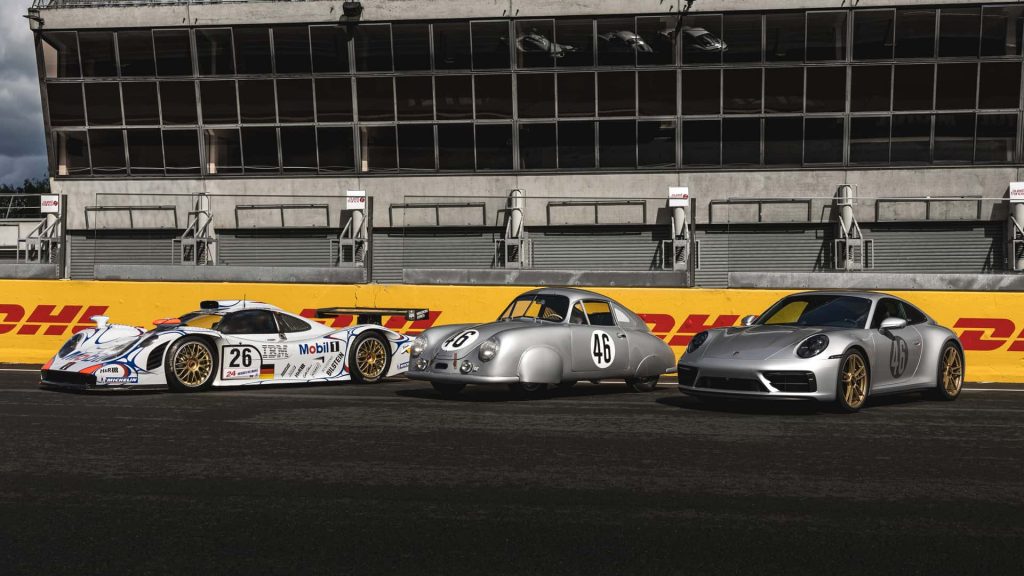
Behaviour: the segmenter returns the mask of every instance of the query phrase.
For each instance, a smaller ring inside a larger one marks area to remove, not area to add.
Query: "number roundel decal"
[[[444,340],[442,344],[442,350],[447,351],[455,351],[469,346],[479,338],[479,331],[470,329],[472,330],[465,330],[457,333]]]
[[[592,333],[591,342],[591,357],[595,364],[599,368],[607,368],[613,363],[615,356],[615,343],[611,336],[605,331],[597,330]]]

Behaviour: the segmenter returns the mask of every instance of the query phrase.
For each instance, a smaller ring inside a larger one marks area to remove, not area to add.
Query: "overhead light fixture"
[[[342,7],[344,16],[351,19],[358,19],[361,15],[363,11],[362,3],[358,1],[348,1],[343,3]]]

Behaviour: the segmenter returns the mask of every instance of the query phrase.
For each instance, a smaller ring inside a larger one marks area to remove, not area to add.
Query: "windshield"
[[[804,295],[785,298],[778,302],[756,321],[756,325],[778,325],[864,328],[871,305],[871,300],[857,297],[836,295]]]
[[[527,318],[555,322],[562,322],[569,310],[569,299],[564,296],[544,294],[536,294],[534,295],[524,295],[517,298],[510,304],[500,316],[498,320],[507,320],[521,318]]]
[[[191,312],[180,317],[181,325],[190,326],[190,327],[212,329],[212,327],[222,319],[221,315],[210,314],[203,312]]]

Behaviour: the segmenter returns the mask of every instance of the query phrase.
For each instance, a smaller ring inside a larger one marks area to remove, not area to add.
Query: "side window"
[[[905,318],[900,302],[890,298],[880,299],[877,305],[871,327],[873,329],[879,329],[883,321],[889,318]]]
[[[584,301],[583,305],[591,324],[595,326],[615,326],[615,321],[613,317],[609,303],[602,301]]]
[[[570,324],[580,325],[584,325],[588,324],[585,312],[581,303],[577,302],[572,309],[569,321]]]
[[[612,306],[614,317],[616,321],[619,325],[626,326],[626,325],[635,327],[633,319],[629,314],[617,306]]]
[[[279,332],[272,312],[265,310],[243,310],[227,315],[219,324],[220,331],[225,334],[275,334]]]
[[[311,329],[311,326],[305,321],[299,318],[285,314],[279,313],[275,314],[279,326],[282,333],[294,333],[307,331]]]
[[[927,316],[921,311],[915,307],[904,302],[902,306],[909,324],[921,324],[927,322]]]

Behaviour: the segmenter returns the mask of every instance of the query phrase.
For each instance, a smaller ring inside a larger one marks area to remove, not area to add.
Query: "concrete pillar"
[[[1013,217],[1016,221],[1018,226],[1024,226],[1024,202],[1017,202],[1012,204],[1012,211]],[[1022,257],[1017,259],[1015,270],[1020,271],[1024,271],[1024,254]],[[1011,254],[1011,259],[1017,255]],[[1011,243],[1011,249],[1013,249],[1013,245]]]
[[[687,234],[688,215],[685,207],[673,207],[673,239],[682,239],[686,238]]]
[[[509,238],[514,239],[521,238],[524,225],[523,209],[525,204],[524,194],[521,190],[518,189],[511,191],[509,203]]]

